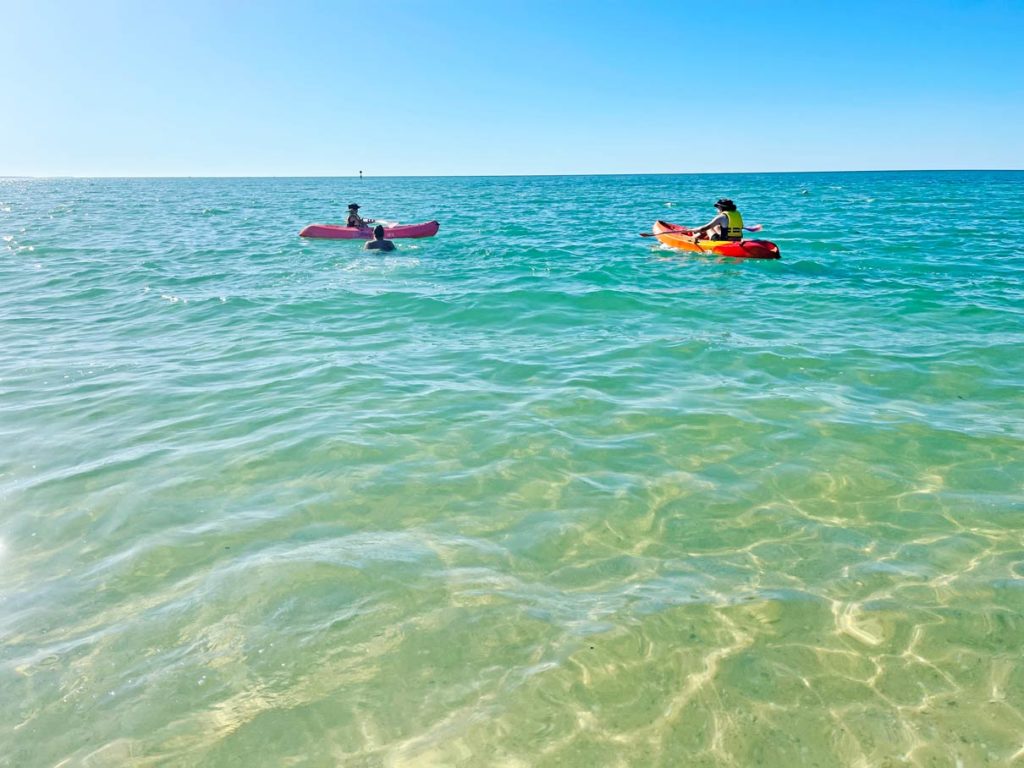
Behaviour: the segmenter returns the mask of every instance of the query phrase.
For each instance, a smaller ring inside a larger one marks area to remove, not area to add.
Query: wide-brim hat
[[[718,200],[714,203],[714,207],[725,210],[735,210],[736,206],[732,200],[723,198]]]
[[[356,203],[352,203],[348,205],[348,209],[351,210],[357,210],[361,207]]]

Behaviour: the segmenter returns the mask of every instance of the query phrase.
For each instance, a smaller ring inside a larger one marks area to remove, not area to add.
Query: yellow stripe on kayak
[[[698,252],[704,252],[713,251],[714,248],[724,245],[737,244],[731,241],[718,241],[702,240],[694,243],[690,237],[682,235],[678,235],[670,233],[659,233],[656,238],[661,242],[672,247]]]

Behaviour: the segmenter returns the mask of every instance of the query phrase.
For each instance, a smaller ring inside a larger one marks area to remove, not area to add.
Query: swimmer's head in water
[[[381,225],[377,225],[373,230],[373,235],[376,240],[384,240],[384,227]]]

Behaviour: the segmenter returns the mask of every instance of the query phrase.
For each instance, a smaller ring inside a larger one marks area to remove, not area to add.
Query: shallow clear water
[[[0,180],[0,723],[0,765],[707,766],[1005,765],[1024,758],[1024,240],[1024,172],[613,177],[232,180]],[[636,236],[658,218],[702,224],[726,194],[783,249],[781,262],[731,261],[672,253]],[[383,256],[361,252],[359,243],[299,240],[303,224],[337,220],[352,199],[370,216],[407,222],[439,218],[441,233]]]

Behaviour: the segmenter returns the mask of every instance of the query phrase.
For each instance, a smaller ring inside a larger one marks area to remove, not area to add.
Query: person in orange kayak
[[[372,219],[364,219],[359,216],[358,211],[360,207],[357,203],[351,203],[348,207],[348,217],[346,226],[364,228],[375,221]]]
[[[719,241],[741,241],[743,236],[743,219],[732,200],[723,198],[718,200],[714,205],[719,213],[707,224],[691,231],[695,241],[702,239],[709,235],[708,239]]]

